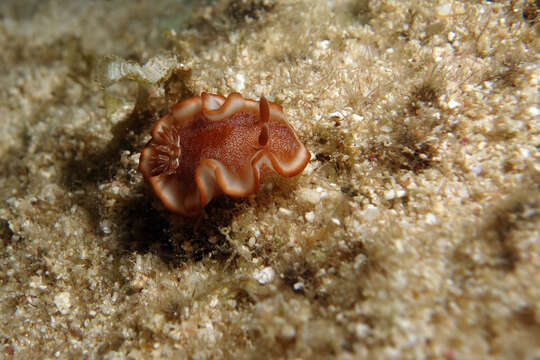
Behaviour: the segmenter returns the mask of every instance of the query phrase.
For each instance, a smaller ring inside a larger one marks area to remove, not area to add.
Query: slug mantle
[[[163,203],[166,208],[175,213],[186,216],[197,216],[213,197],[223,194],[235,197],[244,197],[256,192],[265,177],[275,172],[285,177],[295,176],[303,170],[310,159],[310,153],[300,141],[291,126],[287,123],[281,106],[268,101],[263,97],[258,101],[243,98],[239,93],[232,93],[227,98],[214,94],[204,93],[185,100],[173,106],[170,112],[158,121],[151,132],[152,138],[142,150],[139,162],[139,169]]]

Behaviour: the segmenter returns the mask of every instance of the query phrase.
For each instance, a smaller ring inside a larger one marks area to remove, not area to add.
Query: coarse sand
[[[4,0],[0,1],[0,347],[0,359],[463,359],[539,359],[540,355],[540,4],[539,0],[492,1],[422,0],[233,0],[211,1]],[[205,91],[225,95],[236,91],[251,99],[263,96],[282,105],[291,125],[313,155],[305,171],[292,179],[269,177],[256,195],[243,199],[221,197],[213,201],[199,219],[186,219],[167,213],[137,170],[139,156],[154,123],[178,101]]]

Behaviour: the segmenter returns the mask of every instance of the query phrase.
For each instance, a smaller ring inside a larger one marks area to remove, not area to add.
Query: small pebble
[[[352,114],[351,117],[354,121],[361,121],[365,118],[363,116],[356,114]]]
[[[444,3],[444,4],[437,7],[436,6],[436,11],[438,16],[449,16],[451,13],[452,9],[452,5],[449,3]]]
[[[282,215],[287,216],[291,216],[293,213],[294,212],[289,209],[283,208],[279,208],[279,213]]]
[[[255,272],[252,276],[262,285],[269,283],[273,280],[275,276],[275,272],[273,268],[271,267],[267,267]]]
[[[68,313],[71,306],[71,301],[69,292],[61,292],[54,297],[54,302],[59,311],[63,314],[67,314]]]
[[[304,283],[300,282],[298,282],[293,285],[293,289],[296,291],[299,291],[303,289],[304,287]]]
[[[396,192],[393,190],[388,190],[384,192],[384,198],[387,200],[393,200],[396,196]]]
[[[437,223],[437,219],[435,215],[431,213],[427,213],[426,216],[425,220],[427,224],[433,225]]]
[[[540,108],[538,107],[532,106],[527,109],[529,115],[533,116],[537,116],[540,115]]]
[[[481,166],[473,166],[472,165],[471,170],[475,175],[479,175],[482,171],[483,170]]]
[[[341,113],[336,111],[337,112],[333,112],[327,115],[329,116],[329,117],[333,119],[337,119],[339,120],[343,119],[343,115]]]
[[[310,223],[314,223],[313,222],[315,219],[315,215],[313,211],[309,211],[311,212],[308,212],[304,215],[306,220]]]
[[[453,99],[452,99],[448,101],[447,105],[449,109],[453,109],[458,107],[462,104]]]

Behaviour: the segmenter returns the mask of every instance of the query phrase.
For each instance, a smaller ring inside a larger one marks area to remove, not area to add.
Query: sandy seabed
[[[325,359],[540,359],[540,5],[538,1],[259,0],[187,1],[27,1],[3,0],[0,4],[0,298],[0,359],[242,359],[265,358]],[[213,201],[199,219],[185,219],[168,213],[154,196],[137,169],[139,156],[154,122],[179,100],[205,91],[226,95],[235,91],[253,99],[263,95],[283,106],[288,119],[313,156],[305,171],[292,179],[269,177],[257,194],[244,200],[222,197]]]

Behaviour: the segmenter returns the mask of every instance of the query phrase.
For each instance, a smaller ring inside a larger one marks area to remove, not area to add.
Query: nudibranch
[[[310,159],[310,153],[302,143],[285,119],[282,107],[261,97],[259,101],[246,99],[237,93],[232,93],[226,98],[217,94],[202,93],[177,104],[155,124],[151,133],[152,138],[142,150],[139,161],[139,169],[163,203],[166,208],[175,213],[186,216],[196,216],[216,196],[224,194],[234,197],[245,197],[257,191],[263,178],[275,172],[285,177],[295,176],[303,171]]]

